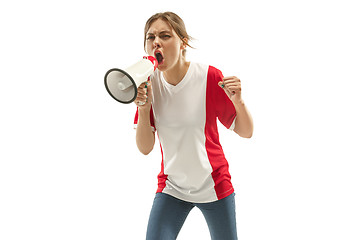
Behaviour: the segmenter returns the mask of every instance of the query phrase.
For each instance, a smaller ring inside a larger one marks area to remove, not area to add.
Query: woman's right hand
[[[138,88],[137,90],[138,92],[137,96],[134,102],[140,110],[150,110],[152,99],[152,93],[151,82],[149,81],[142,83]]]

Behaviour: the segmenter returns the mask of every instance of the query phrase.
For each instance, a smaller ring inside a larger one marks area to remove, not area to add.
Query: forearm
[[[136,130],[136,143],[138,148],[140,152],[146,155],[150,153],[152,151],[155,141],[155,135],[150,124],[150,112],[147,110],[139,110],[138,122]]]
[[[236,111],[236,116],[234,132],[235,132],[240,136],[246,138],[251,138],[253,133],[253,121],[250,113],[242,100],[241,100],[236,103],[236,105],[234,102],[234,106]]]

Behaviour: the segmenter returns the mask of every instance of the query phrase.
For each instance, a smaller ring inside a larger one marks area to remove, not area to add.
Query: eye
[[[151,35],[150,35],[145,39],[149,41],[150,40],[156,39],[155,38],[155,37]]]
[[[167,35],[162,35],[160,36],[161,38],[166,40],[170,38],[172,36],[165,34]]]

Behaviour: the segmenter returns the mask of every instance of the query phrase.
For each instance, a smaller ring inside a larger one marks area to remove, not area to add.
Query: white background
[[[236,75],[242,80],[243,97],[254,119],[255,131],[252,139],[243,139],[220,126],[220,139],[228,159],[236,193],[238,237],[245,240],[274,239],[281,240],[360,239],[360,212],[359,95],[360,65],[359,8],[350,0],[335,1],[315,0],[289,1],[282,0],[224,1],[91,1],[45,1],[5,0],[0,3],[0,114],[0,239],[74,240],[85,239],[145,239],[146,226],[156,187],[161,158],[158,141],[151,155],[142,156],[136,149],[133,122],[135,104],[123,105],[112,99],[105,90],[103,78],[106,71],[112,67],[125,68],[143,57],[143,28],[147,19],[154,13],[169,10],[178,13],[184,20],[189,34],[197,39],[192,44],[197,48],[188,50],[188,60],[210,64],[222,70],[225,76]],[[206,224],[199,210],[193,209],[177,239],[210,239]]]

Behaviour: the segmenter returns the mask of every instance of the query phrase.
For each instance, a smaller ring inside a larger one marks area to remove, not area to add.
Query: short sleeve
[[[156,132],[156,128],[155,126],[154,119],[153,110],[151,106],[150,113],[150,124],[152,128],[152,131],[155,132]],[[134,119],[134,129],[138,128],[137,127],[138,119],[138,108],[137,108]]]
[[[211,102],[214,106],[213,107],[215,111],[216,116],[223,125],[228,129],[233,130],[235,126],[236,111],[234,105],[224,91],[218,84],[223,79],[223,75],[221,71],[209,65],[208,80],[208,85],[211,89],[209,92],[211,96],[212,100]]]

